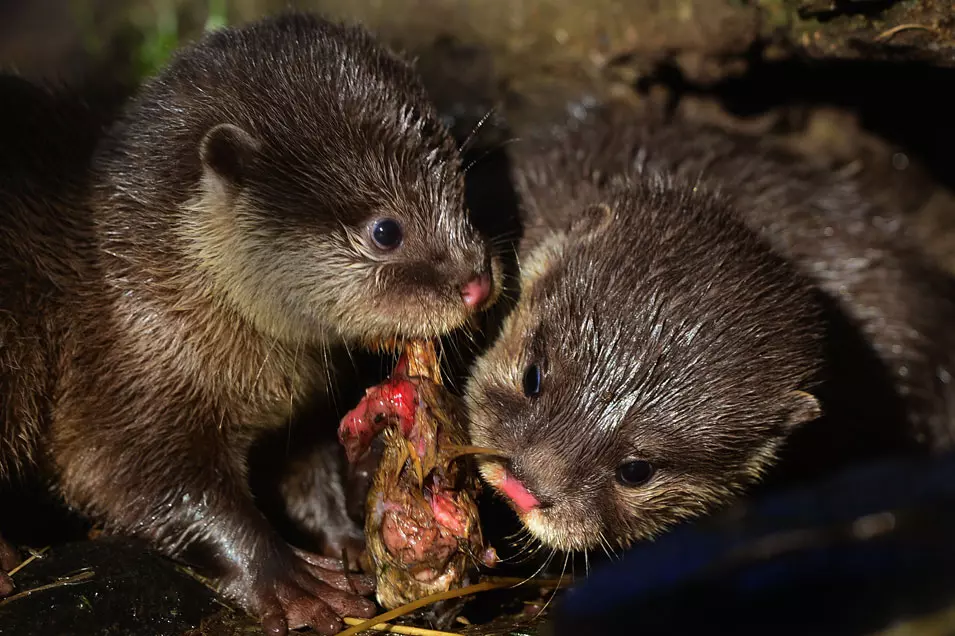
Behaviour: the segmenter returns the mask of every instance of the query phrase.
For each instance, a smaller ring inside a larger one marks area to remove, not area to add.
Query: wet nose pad
[[[537,498],[514,473],[513,467],[509,461],[505,468],[503,476],[499,485],[500,490],[507,496],[522,514],[541,507],[541,503]]]
[[[479,307],[486,302],[490,294],[491,283],[489,274],[485,272],[472,278],[460,287],[462,299],[468,308],[474,309]]]

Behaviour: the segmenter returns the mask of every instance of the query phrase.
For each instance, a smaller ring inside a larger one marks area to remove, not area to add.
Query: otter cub
[[[507,498],[534,538],[555,549],[578,550],[629,544],[724,503],[754,483],[774,464],[784,443],[813,428],[819,434],[810,463],[825,454],[838,426],[848,420],[854,434],[843,449],[874,442],[871,452],[893,452],[905,444],[940,450],[952,447],[955,403],[951,374],[955,366],[955,286],[909,243],[900,220],[869,205],[852,183],[774,151],[758,141],[682,124],[657,124],[608,108],[515,157],[516,182],[523,201],[522,293],[497,342],[475,364],[467,390],[473,443],[499,450],[503,458],[485,458],[481,470],[486,480]],[[854,361],[877,369],[860,371]]]
[[[341,628],[340,614],[371,616],[375,605],[351,592],[370,592],[367,578],[345,576],[340,563],[295,550],[282,541],[253,503],[246,480],[246,451],[262,431],[282,425],[310,394],[322,392],[331,373],[328,348],[405,337],[430,337],[459,326],[496,296],[498,264],[466,215],[458,152],[411,68],[361,30],[301,14],[285,14],[247,26],[214,32],[177,54],[166,69],[144,86],[98,146],[88,171],[55,198],[43,196],[55,175],[56,149],[43,156],[42,139],[9,131],[3,155],[33,157],[22,173],[0,181],[0,404],[0,476],[38,464],[49,473],[68,503],[104,524],[107,530],[143,537],[162,552],[206,568],[226,595],[260,617],[269,634],[305,625],[329,634]]]

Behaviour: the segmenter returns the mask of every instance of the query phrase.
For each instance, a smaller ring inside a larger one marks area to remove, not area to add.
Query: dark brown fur
[[[682,520],[723,504],[756,481],[777,461],[777,452],[793,431],[817,430],[816,459],[825,464],[827,436],[840,419],[853,420],[855,446],[867,446],[885,425],[902,433],[880,439],[883,453],[907,441],[936,450],[951,448],[955,429],[955,394],[950,375],[955,367],[955,286],[911,245],[900,219],[869,204],[852,182],[765,148],[760,142],[690,125],[641,121],[612,108],[540,145],[530,145],[516,157],[516,174],[525,212],[522,297],[494,347],[477,362],[468,390],[474,444],[502,450],[508,462],[486,461],[482,472],[498,486],[504,465],[542,502],[540,508],[521,516],[534,538],[558,549],[587,549],[649,537]],[[648,460],[656,470],[646,485],[626,488],[615,481],[616,466],[628,458]],[[536,398],[523,395],[521,380],[528,363],[543,364],[542,390]],[[811,426],[802,425],[818,416],[817,400],[827,417]]]
[[[348,581],[327,562],[298,556],[278,537],[252,501],[245,478],[249,444],[265,430],[281,426],[310,395],[323,392],[331,379],[330,350],[394,337],[435,335],[461,325],[469,315],[458,288],[471,277],[492,267],[490,255],[465,214],[458,154],[411,69],[357,28],[341,27],[310,16],[289,14],[239,29],[221,31],[180,52],[157,78],[147,83],[100,145],[89,169],[61,176],[54,134],[18,135],[15,129],[3,143],[3,161],[37,160],[0,184],[0,258],[0,476],[39,465],[50,474],[69,503],[114,531],[144,537],[166,554],[205,565],[228,596],[262,617],[267,629],[280,634],[289,622],[333,633],[341,624],[336,614],[373,612],[373,604],[326,585],[348,590]],[[377,253],[369,238],[369,223],[385,216],[401,221],[405,241],[395,252]],[[52,186],[69,182],[63,195]]]
[[[13,589],[13,583],[11,578],[7,573],[20,563],[20,559],[16,549],[0,535],[0,598],[9,594]]]

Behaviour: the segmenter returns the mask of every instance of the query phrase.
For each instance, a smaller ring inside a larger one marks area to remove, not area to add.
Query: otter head
[[[350,131],[343,143],[342,151],[329,156],[297,146],[293,140],[280,140],[231,124],[218,124],[205,135],[199,149],[203,167],[203,192],[193,206],[218,228],[206,227],[207,237],[228,237],[228,241],[204,245],[213,274],[223,283],[222,289],[261,326],[293,340],[320,334],[368,344],[399,336],[430,337],[462,325],[469,316],[495,300],[498,265],[468,219],[453,149],[442,156],[413,130],[423,123],[402,122],[397,117],[390,123],[382,117],[366,129]],[[391,128],[406,129],[404,143],[396,139],[392,147],[383,140]]]
[[[473,443],[499,451],[500,456],[482,459],[481,475],[510,502],[533,537],[547,546],[566,551],[626,545],[721,504],[761,475],[792,428],[819,415],[818,401],[807,392],[819,367],[820,353],[811,293],[791,269],[734,219],[718,199],[677,184],[658,182],[609,186],[579,207],[571,223],[543,238],[523,259],[521,298],[492,348],[477,362],[466,392]]]
[[[314,16],[293,14],[211,34],[179,53],[167,68],[146,86],[120,130],[120,148],[112,177],[120,197],[130,191],[174,215],[177,239],[218,293],[262,330],[287,341],[341,339],[352,342],[375,342],[396,337],[431,337],[457,327],[497,298],[499,264],[468,218],[458,151],[408,64],[379,46],[362,30],[326,22]]]

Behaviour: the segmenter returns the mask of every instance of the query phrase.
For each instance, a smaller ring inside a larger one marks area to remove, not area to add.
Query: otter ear
[[[206,177],[214,177],[228,185],[241,185],[250,164],[259,149],[259,143],[252,135],[235,125],[224,123],[215,126],[206,133],[200,144],[200,156]]]
[[[822,409],[816,397],[806,392],[797,390],[790,393],[787,397],[787,416],[785,426],[788,431],[810,421],[816,419],[822,415]]]
[[[613,217],[613,209],[607,203],[598,203],[586,207],[576,216],[571,220],[569,229],[574,235],[578,235],[588,234],[599,230],[606,225],[609,224]]]

